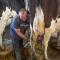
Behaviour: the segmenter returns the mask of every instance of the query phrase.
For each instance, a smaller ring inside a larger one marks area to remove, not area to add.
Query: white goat
[[[35,50],[35,45],[37,43],[36,40],[38,35],[42,35],[44,33],[44,30],[45,30],[44,41],[43,42],[45,48],[44,48],[45,59],[48,59],[48,56],[47,55],[48,42],[49,42],[50,38],[53,33],[56,32],[60,31],[60,18],[56,18],[56,20],[52,19],[52,21],[51,21],[51,26],[49,28],[46,28],[44,27],[44,15],[42,9],[38,7],[38,8],[36,8],[36,14],[35,14],[34,22],[33,22],[33,31],[35,32],[33,33],[33,40],[32,40],[32,44]],[[37,52],[35,51],[35,52]],[[56,21],[57,21],[57,22]],[[45,28],[45,29],[44,28]],[[37,55],[37,54],[36,54]],[[38,57],[37,57],[38,58]],[[38,60],[39,60],[39,59]]]
[[[11,12],[11,8],[10,10],[7,6],[5,11],[3,11],[2,16],[0,22],[0,45],[2,45],[2,35],[4,30],[6,26],[6,25],[10,24],[12,20],[11,21],[11,17],[14,17],[16,14],[16,12],[12,10]]]
[[[45,29],[44,41],[45,51],[44,49],[45,53],[45,58],[48,60],[47,51],[48,45],[48,41],[49,43],[50,38],[54,32],[59,32],[60,30],[60,18],[56,18],[56,20],[52,19],[51,24],[51,26],[50,27]],[[56,23],[56,21],[57,21],[57,22]]]

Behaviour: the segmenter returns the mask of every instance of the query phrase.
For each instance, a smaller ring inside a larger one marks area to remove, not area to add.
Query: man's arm
[[[17,29],[15,29],[17,35],[23,39],[24,39],[25,35],[21,32],[19,28]]]
[[[23,39],[24,39],[24,35],[20,30],[20,22],[17,17],[17,16],[13,18],[13,22],[14,20],[13,24],[13,28],[18,36],[22,38]]]

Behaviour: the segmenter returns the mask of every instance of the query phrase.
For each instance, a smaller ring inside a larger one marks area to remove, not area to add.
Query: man
[[[13,45],[13,47],[15,52],[16,58],[17,60],[21,60],[21,56],[22,58],[21,53],[21,46],[18,45],[22,45],[22,43],[25,37],[25,33],[26,31],[30,26],[30,24],[28,16],[27,11],[23,9],[20,9],[19,14],[15,17],[14,18],[12,23],[10,27],[10,34],[13,40],[12,39]]]

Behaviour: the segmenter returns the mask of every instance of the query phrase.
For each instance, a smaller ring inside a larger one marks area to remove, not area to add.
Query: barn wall
[[[18,12],[20,8],[24,8],[25,4],[24,5],[24,0],[0,0],[0,17],[3,11],[3,9],[4,11],[6,6],[10,7],[16,11],[17,12]]]
[[[60,0],[58,0],[58,5],[59,3],[58,8],[58,13],[60,17]]]

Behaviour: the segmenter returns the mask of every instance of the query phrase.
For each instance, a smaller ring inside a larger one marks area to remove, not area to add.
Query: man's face
[[[27,17],[28,15],[26,11],[21,11],[23,12],[19,12],[19,15],[22,20],[25,21],[27,20]]]

